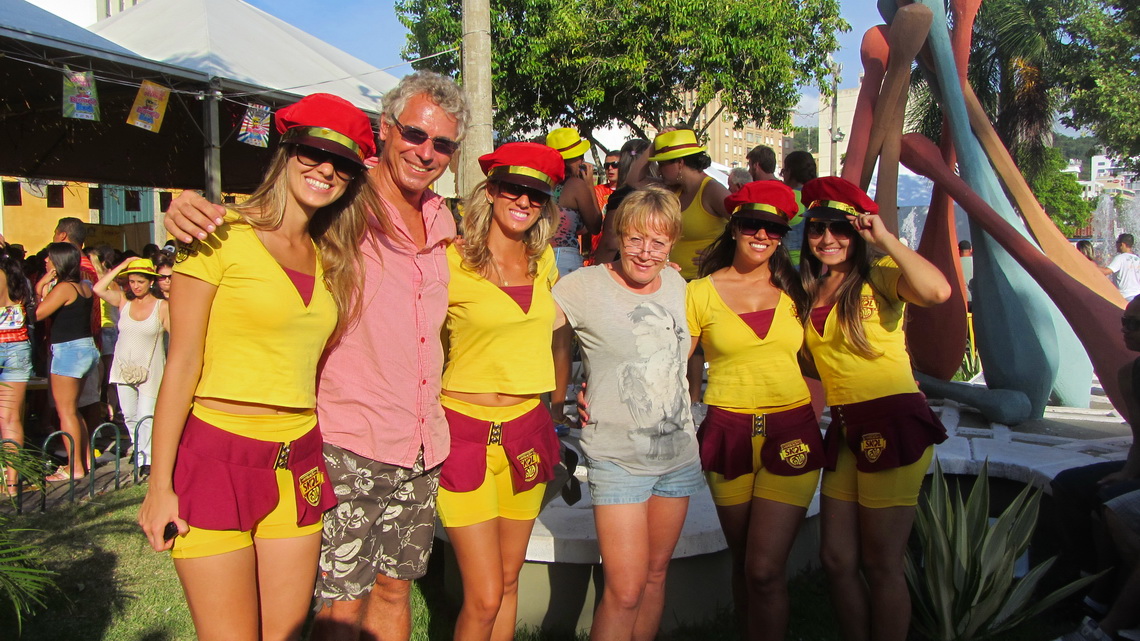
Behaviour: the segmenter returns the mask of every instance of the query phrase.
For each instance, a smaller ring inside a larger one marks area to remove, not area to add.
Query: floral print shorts
[[[315,591],[315,609],[319,610],[333,601],[358,600],[371,591],[378,574],[401,580],[412,580],[425,575],[434,535],[439,466],[425,471],[422,452],[411,469],[375,461],[326,443],[324,447],[324,456],[338,505],[324,514],[320,562]]]

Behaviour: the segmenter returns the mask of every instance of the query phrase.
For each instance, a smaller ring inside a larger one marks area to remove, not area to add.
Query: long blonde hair
[[[461,223],[461,227],[464,243],[460,251],[464,266],[486,278],[490,276],[492,256],[487,241],[492,219],[492,206],[488,192],[489,187],[498,181],[484,180],[476,186],[464,202],[464,216]],[[542,208],[538,220],[524,233],[524,242],[527,248],[528,264],[528,272],[532,277],[536,276],[538,263],[556,229],[559,212],[552,197]]]
[[[370,172],[363,170],[349,182],[344,194],[332,204],[318,209],[308,224],[309,234],[319,247],[325,285],[331,294],[338,310],[338,321],[331,343],[359,318],[361,310],[361,294],[363,290],[364,268],[360,245],[365,233],[369,216],[376,216],[384,233],[391,233],[392,226],[380,202]],[[262,183],[246,201],[232,207],[251,227],[260,230],[275,230],[282,224],[289,196],[286,167],[293,150],[292,145],[279,145]]]

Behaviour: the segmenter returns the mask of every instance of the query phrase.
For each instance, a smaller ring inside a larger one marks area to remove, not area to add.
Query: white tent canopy
[[[397,83],[398,79],[261,10],[238,0],[149,0],[89,27],[93,32],[140,55],[208,74],[302,96],[317,92],[331,93],[343,97],[363,109],[379,113],[382,95]]]

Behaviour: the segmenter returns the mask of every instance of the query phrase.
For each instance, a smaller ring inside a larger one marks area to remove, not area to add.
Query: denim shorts
[[[80,379],[84,378],[91,369],[100,359],[100,354],[92,338],[89,337],[51,345],[52,355],[50,374]]]
[[[641,503],[646,501],[653,495],[669,498],[679,498],[688,497],[707,490],[707,485],[698,460],[673,471],[660,475],[639,476],[630,473],[620,466],[612,462],[587,458],[586,462],[590,492],[594,505],[608,505]]]
[[[0,382],[27,382],[32,375],[32,353],[30,341],[17,341],[19,342],[0,343]]]

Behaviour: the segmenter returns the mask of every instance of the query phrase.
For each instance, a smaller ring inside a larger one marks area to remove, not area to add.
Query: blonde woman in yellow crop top
[[[450,277],[448,314],[445,323],[445,363],[441,398],[451,435],[451,451],[441,470],[437,510],[456,554],[465,595],[453,637],[458,640],[512,640],[516,625],[518,577],[545,489],[560,452],[550,412],[539,402],[539,394],[555,390],[555,368],[552,347],[556,311],[551,289],[559,276],[550,242],[559,212],[551,197],[552,188],[562,180],[564,161],[554,148],[534,143],[509,143],[478,159],[487,179],[467,198],[462,226],[463,241],[447,249]],[[568,359],[568,342],[562,340],[562,357]]]
[[[902,321],[905,302],[927,307],[946,301],[951,290],[945,277],[935,266],[904,245],[885,228],[875,203],[861,189],[839,177],[825,177],[806,182],[801,195],[807,208],[801,274],[812,305],[805,323],[805,339],[823,382],[832,417],[825,443],[829,459],[821,490],[821,558],[829,577],[833,600],[846,640],[903,641],[907,636],[911,606],[903,569],[905,552],[920,487],[933,453],[933,445],[945,439],[945,431],[914,383],[904,343]],[[871,259],[872,248],[888,256],[876,262]]]
[[[328,339],[351,318],[357,297],[358,239],[369,212],[381,212],[362,160],[376,152],[369,117],[348,102],[327,94],[314,94],[276,113],[278,131],[283,135],[261,186],[206,240],[179,248],[170,311],[172,338],[156,409],[149,488],[138,520],[155,551],[171,549],[199,640],[294,639],[303,627],[317,571],[322,512],[335,504],[321,453],[322,442],[314,411],[317,364]]]
[[[723,234],[710,246],[701,265],[702,278],[688,283],[687,316],[694,349],[700,344],[710,365],[705,399],[710,408],[698,431],[701,459],[733,561],[733,593],[738,619],[747,639],[784,639],[789,613],[785,568],[790,550],[817,487],[823,460],[822,440],[806,383],[801,375],[798,356],[804,342],[799,312],[807,308],[807,299],[783,242],[798,208],[794,191],[778,181],[751,182],[725,200],[725,208],[733,214]]]

